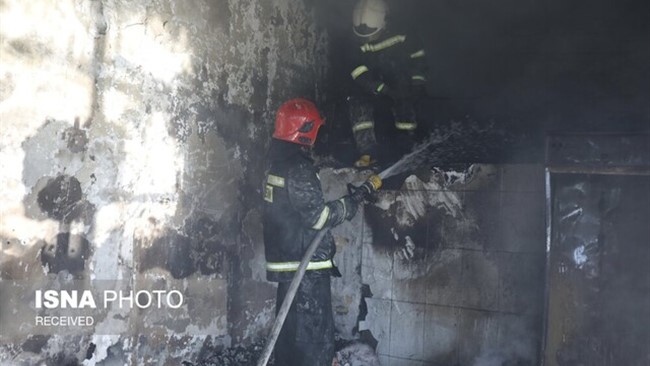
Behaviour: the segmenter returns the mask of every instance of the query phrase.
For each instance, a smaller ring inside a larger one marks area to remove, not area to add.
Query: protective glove
[[[350,220],[355,216],[358,210],[359,203],[353,199],[352,199],[351,195],[347,195],[343,197],[342,196],[341,200],[344,206],[345,212],[345,214],[344,219],[349,221]]]
[[[375,194],[377,190],[381,187],[382,183],[381,178],[377,175],[372,175],[361,185],[357,187],[351,184],[348,184],[349,197],[358,204],[365,201],[369,202],[373,202],[375,199]]]

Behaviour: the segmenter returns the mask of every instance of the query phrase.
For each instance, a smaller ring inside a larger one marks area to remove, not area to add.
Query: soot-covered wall
[[[397,180],[402,182],[398,189],[381,190],[375,203],[369,204],[351,221],[333,229],[337,250],[336,261],[344,277],[332,280],[333,300],[337,329],[343,338],[358,337],[375,345],[382,366],[463,365],[482,366],[505,365],[538,365],[542,334],[542,315],[544,300],[544,263],[545,259],[543,167],[539,165],[474,165],[468,167],[422,170]],[[334,198],[344,194],[346,181],[362,182],[365,177],[349,169],[323,169],[320,174],[328,197]]]
[[[240,1],[113,0],[17,1],[0,1],[0,35],[1,206],[0,236],[2,240],[0,318],[2,325],[0,363],[33,364],[46,359],[52,364],[90,364],[109,359],[134,365],[166,364],[195,359],[203,349],[251,341],[267,329],[273,314],[273,287],[264,280],[259,204],[259,184],[263,175],[263,156],[269,141],[274,111],[285,98],[301,95],[316,99],[325,68],[327,36],[313,21],[313,9],[298,0],[266,2]],[[34,317],[49,312],[35,307],[34,298],[36,289],[181,290],[186,303],[179,309],[123,307],[93,312],[94,325],[84,327],[35,327]]]

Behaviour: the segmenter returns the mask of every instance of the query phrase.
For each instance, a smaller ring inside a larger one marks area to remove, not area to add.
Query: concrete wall
[[[538,363],[542,329],[545,247],[544,183],[543,168],[538,165],[474,165],[466,169],[424,171],[401,179],[405,182],[401,189],[382,191],[378,202],[365,208],[364,216],[334,230],[340,249],[336,257],[344,277],[333,281],[338,328],[344,338],[357,331],[369,331],[378,342],[377,347],[383,366],[422,365],[533,365]],[[325,185],[344,180],[358,181],[342,170],[320,173]],[[341,185],[330,190],[332,197],[340,194]],[[367,288],[362,301],[362,288],[365,284]],[[351,320],[361,318],[358,325]]]
[[[0,363],[31,364],[47,358],[54,364],[115,360],[121,364],[173,364],[194,359],[213,348],[248,341],[260,336],[272,320],[274,288],[263,279],[259,211],[259,184],[263,175],[262,158],[270,136],[273,112],[283,99],[299,95],[315,98],[325,70],[327,36],[312,20],[312,10],[299,0],[264,2],[240,1],[111,0],[17,1],[0,1],[0,156],[2,271]],[[34,317],[48,312],[34,308],[35,289],[83,289],[180,290],[187,301],[179,310],[108,309],[94,312],[95,322],[91,327],[35,328]]]

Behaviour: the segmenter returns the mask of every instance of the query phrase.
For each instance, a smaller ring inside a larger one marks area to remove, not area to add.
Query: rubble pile
[[[255,366],[262,353],[265,345],[265,341],[259,341],[248,346],[235,346],[218,351],[195,364],[189,364],[185,366]],[[273,359],[270,359],[267,365],[272,366],[274,365]]]

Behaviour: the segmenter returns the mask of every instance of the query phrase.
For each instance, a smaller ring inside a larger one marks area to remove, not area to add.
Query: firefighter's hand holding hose
[[[377,175],[372,175],[361,185],[357,187],[351,184],[348,184],[349,197],[353,201],[358,204],[365,202],[374,202],[376,197],[375,198],[375,193],[381,188],[382,184],[381,178]]]

